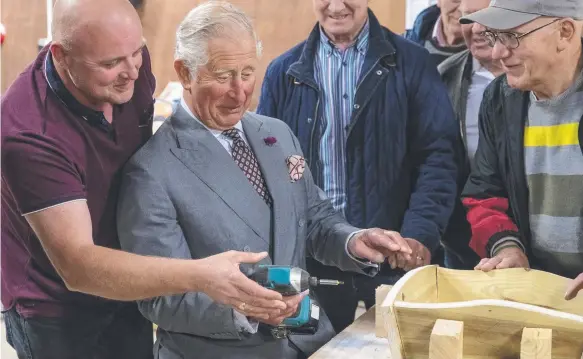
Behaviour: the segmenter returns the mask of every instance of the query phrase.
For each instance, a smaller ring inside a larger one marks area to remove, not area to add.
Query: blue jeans
[[[73,317],[36,317],[26,318],[20,315],[14,307],[3,313],[6,329],[6,340],[16,351],[19,359],[126,359],[153,359],[153,331],[152,324],[145,319],[139,312],[135,304],[124,304],[119,310],[112,312],[86,313]]]

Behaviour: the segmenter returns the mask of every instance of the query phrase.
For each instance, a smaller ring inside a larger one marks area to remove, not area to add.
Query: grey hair
[[[252,36],[256,44],[257,57],[261,57],[262,49],[261,42],[259,41],[251,20],[245,13],[231,4],[225,1],[208,1],[192,9],[180,24],[176,33],[175,60],[182,60],[189,70],[191,75],[195,75],[199,67],[206,65],[208,61],[207,46],[209,40],[214,37],[223,35],[226,28],[233,27],[242,29]]]

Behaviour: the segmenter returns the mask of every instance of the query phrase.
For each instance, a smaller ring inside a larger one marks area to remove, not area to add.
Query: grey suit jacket
[[[231,250],[258,252],[269,250],[271,242],[273,256],[267,263],[305,267],[305,256],[309,255],[322,262],[342,269],[372,275],[374,270],[351,259],[345,252],[345,243],[349,234],[359,229],[346,224],[341,215],[335,212],[323,193],[314,183],[308,167],[299,181],[291,182],[286,163],[287,156],[302,154],[298,141],[287,126],[280,120],[248,113],[242,119],[245,135],[257,158],[273,200],[273,209],[268,208],[229,154],[212,134],[180,107],[159,129],[149,142],[133,156],[124,169],[118,212],[118,230],[122,249],[140,254],[179,258],[201,258]],[[180,295],[159,297],[139,302],[139,307],[144,316],[159,326],[156,351],[159,358],[276,358],[295,357],[288,349],[288,340],[276,340],[260,332],[252,335],[239,333],[234,323],[233,310],[215,302],[203,293],[190,292]],[[330,339],[334,333],[327,317],[323,314],[316,336],[292,336],[289,341],[306,354],[310,354]],[[265,144],[265,137],[275,137],[277,142],[271,145]]]

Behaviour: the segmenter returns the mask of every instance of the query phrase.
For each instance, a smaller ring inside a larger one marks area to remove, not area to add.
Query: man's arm
[[[209,258],[201,260],[181,260],[138,255],[100,246],[94,244],[91,235],[91,220],[85,200],[79,200],[62,204],[25,216],[43,246],[51,262],[69,290],[81,292],[116,300],[130,301],[191,291],[202,291],[217,287],[217,281],[228,280],[229,276],[218,276],[216,266],[220,261]],[[238,263],[244,261],[258,261],[263,257],[257,254],[250,256],[241,252],[239,257],[233,254],[228,260],[233,268],[233,274],[237,275]],[[226,301],[236,299],[238,304],[243,296],[236,293],[227,294],[228,289],[223,293],[215,292],[217,297],[222,297]],[[249,293],[246,297],[250,304],[257,293]]]
[[[439,242],[451,215],[457,195],[457,173],[456,156],[459,128],[449,99],[447,90],[429,56],[423,56],[424,60],[417,66],[422,68],[409,80],[411,84],[408,94],[409,98],[409,110],[410,116],[407,136],[410,150],[410,160],[412,164],[414,173],[414,181],[409,205],[404,217],[401,233],[404,237],[413,239],[419,242],[432,253],[438,248]]]
[[[193,261],[176,261],[163,258],[144,257],[95,245],[93,241],[91,220],[86,201],[80,200],[62,204],[25,216],[41,242],[51,262],[69,289],[116,300],[132,300],[148,298],[156,295],[186,292],[204,283],[203,278],[197,278],[200,272],[196,269],[201,265]]]
[[[246,278],[238,269],[238,261],[259,261],[262,255],[232,254],[226,253],[217,258],[197,260],[182,260],[141,256],[95,245],[93,241],[91,217],[86,203],[84,189],[75,168],[59,150],[58,145],[41,136],[21,133],[6,137],[2,144],[2,171],[3,185],[7,186],[43,247],[50,261],[69,289],[116,300],[135,300],[160,295],[180,293],[195,290],[204,290],[220,302],[238,306],[242,297],[253,303],[260,297],[270,296],[274,299],[282,299],[279,294],[264,289]],[[218,262],[227,273],[218,274],[214,267]]]
[[[306,247],[308,254],[321,263],[337,267],[344,271],[351,271],[374,276],[378,271],[378,267],[374,262],[382,262],[389,256],[401,251],[406,257],[411,253],[411,249],[403,238],[396,232],[382,230],[377,228],[361,230],[348,224],[341,214],[335,211],[331,203],[322,190],[315,183],[308,165],[301,169],[303,176],[298,184],[306,187],[307,201],[308,199],[307,224],[308,229]],[[302,153],[298,140],[288,128],[293,143],[297,152],[301,157]]]
[[[504,268],[516,266],[528,266],[528,261],[524,254],[525,248],[521,241],[517,226],[508,214],[509,208],[509,201],[503,180],[500,176],[498,158],[495,142],[496,135],[493,122],[496,114],[492,112],[492,93],[496,87],[489,86],[484,96],[479,114],[479,141],[477,150],[474,160],[475,165],[462,193],[462,201],[468,212],[467,217],[472,229],[472,237],[470,241],[470,247],[483,259],[476,268],[488,270],[496,268]]]

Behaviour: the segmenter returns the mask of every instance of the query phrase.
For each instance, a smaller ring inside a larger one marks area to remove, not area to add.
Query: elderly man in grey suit
[[[406,242],[398,233],[376,229],[361,230],[350,226],[333,209],[313,180],[309,168],[305,165],[298,141],[287,126],[279,120],[246,112],[253,92],[260,48],[250,21],[245,14],[228,3],[210,2],[201,5],[190,12],[178,28],[175,68],[184,88],[182,101],[171,118],[162,125],[156,134],[126,165],[118,213],[118,231],[123,249],[144,255],[183,258],[200,258],[231,250],[270,253],[264,262],[305,268],[306,253],[328,265],[335,265],[341,269],[374,275],[377,270],[376,263],[398,252],[408,255],[411,251]],[[158,325],[158,338],[154,350],[157,358],[169,359],[186,358],[301,358],[309,355],[331,338],[334,332],[325,314],[321,313],[318,331],[313,335],[293,336],[282,339],[274,338],[270,330],[295,312],[298,304],[306,294],[285,298],[286,309],[267,312],[243,302],[235,310],[215,302],[202,292],[154,298],[138,302],[143,315]]]

